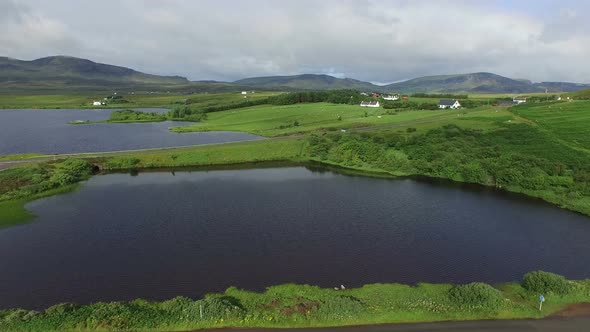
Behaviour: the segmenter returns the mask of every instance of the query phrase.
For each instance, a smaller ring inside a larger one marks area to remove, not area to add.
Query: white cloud
[[[590,52],[589,40],[590,26],[579,13],[582,8],[558,10],[548,18],[508,8],[496,8],[476,2],[462,1],[300,1],[274,1],[266,0],[244,1],[140,1],[59,1],[23,0],[28,10],[19,9],[20,20],[8,19],[0,13],[0,27],[4,32],[0,36],[0,51],[8,56],[28,58],[53,54],[66,54],[126,66],[153,73],[185,75],[192,79],[217,79],[230,80],[251,76],[296,74],[306,72],[331,74],[373,81],[388,82],[422,75],[484,71],[536,80],[553,80],[590,81],[590,67],[585,65]],[[0,9],[8,8],[17,7],[14,2],[0,2]]]

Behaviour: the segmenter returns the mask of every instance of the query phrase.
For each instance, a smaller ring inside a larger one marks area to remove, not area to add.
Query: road
[[[574,318],[552,318],[536,320],[494,320],[432,323],[394,324],[375,325],[351,327],[323,328],[272,329],[223,329],[199,330],[206,332],[466,332],[474,331],[497,332],[579,332],[590,331],[590,317],[576,317]]]

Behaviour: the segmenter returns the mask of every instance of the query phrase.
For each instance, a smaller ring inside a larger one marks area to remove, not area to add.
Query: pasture
[[[407,111],[395,112],[378,108],[363,108],[356,105],[321,103],[309,103],[282,106],[268,105],[262,105],[239,109],[218,112],[208,113],[207,120],[190,126],[176,127],[171,130],[178,132],[207,131],[241,131],[269,137],[301,133],[319,130],[336,131],[335,130],[369,127],[374,126],[404,124],[411,124],[417,121],[429,120],[434,121],[456,117],[471,112],[466,110]]]
[[[530,121],[548,134],[568,145],[574,148],[590,149],[590,128],[587,123],[590,123],[590,101],[575,101],[573,102],[556,102],[537,104],[529,104],[511,108],[514,113]]]

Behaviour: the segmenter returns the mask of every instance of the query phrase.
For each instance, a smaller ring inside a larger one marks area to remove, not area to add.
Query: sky
[[[53,55],[68,55],[131,68],[152,74],[185,76],[192,80],[212,80],[231,81],[248,77],[311,73],[347,77],[379,83],[395,82],[420,76],[477,72],[491,72],[513,78],[524,78],[536,81],[564,81],[590,83],[590,22],[585,15],[590,11],[590,1],[506,0],[493,1],[395,0],[213,0],[100,0],[0,0],[0,55],[27,60]]]

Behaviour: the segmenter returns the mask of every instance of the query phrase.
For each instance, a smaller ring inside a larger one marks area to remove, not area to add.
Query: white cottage
[[[458,100],[444,99],[443,99],[439,101],[439,108],[442,109],[446,109],[448,108],[453,109],[457,109],[461,107],[461,105]]]
[[[362,101],[360,105],[362,107],[369,107],[376,108],[380,107],[380,103],[377,101],[367,101],[369,102]]]
[[[514,98],[513,99],[513,103],[518,105],[519,104],[524,103],[528,100],[527,99],[526,97],[516,97]]]
[[[393,95],[395,96],[389,95],[388,96],[384,96],[383,99],[386,100],[391,101],[395,101],[399,100],[399,95]]]
[[[99,101],[93,101],[93,106],[100,106],[103,104]]]

